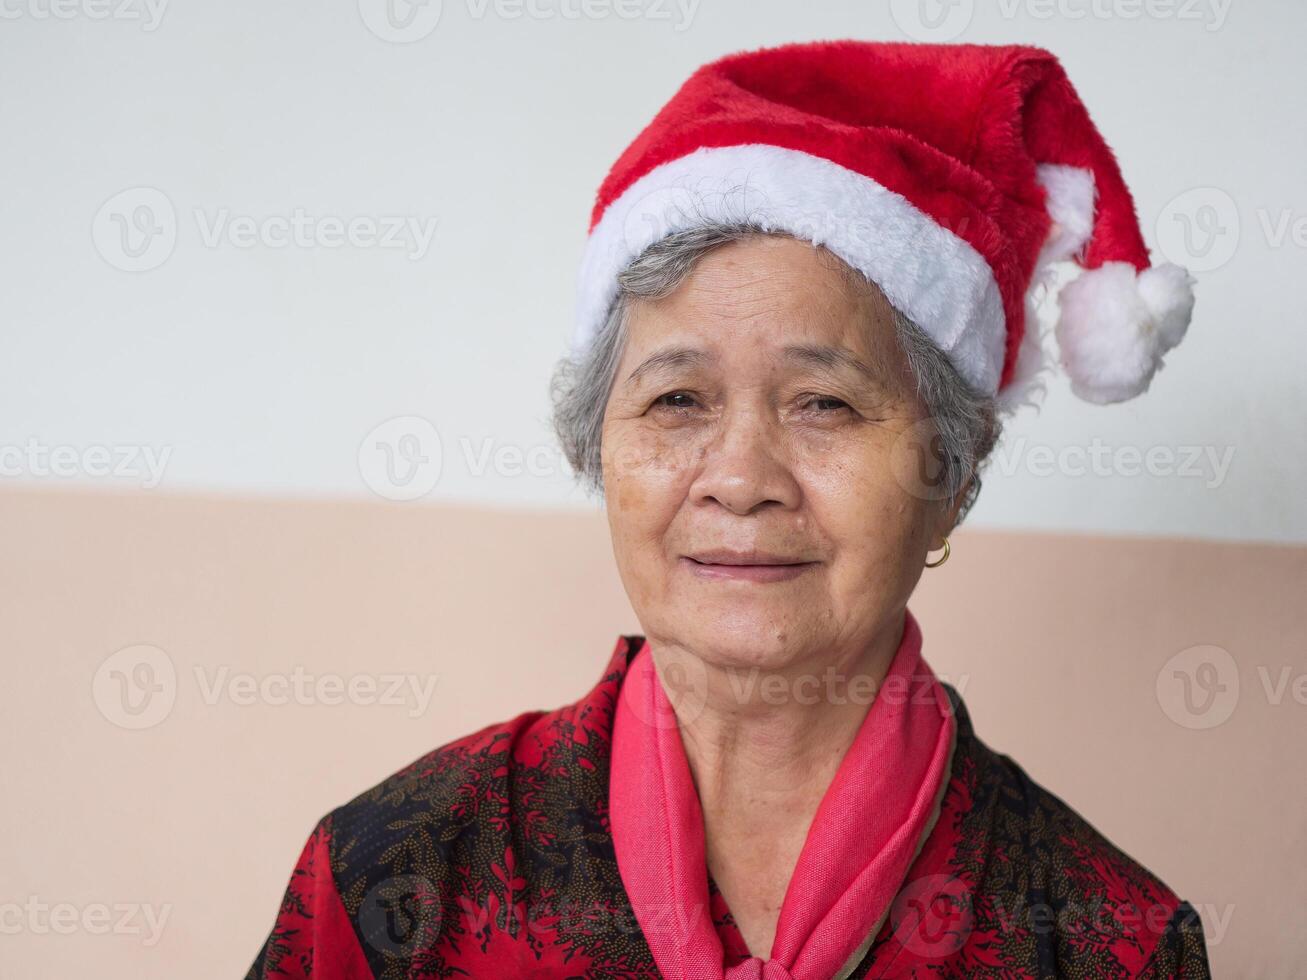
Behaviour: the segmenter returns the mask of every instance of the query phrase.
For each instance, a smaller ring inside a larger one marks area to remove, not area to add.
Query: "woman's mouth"
[[[740,552],[714,551],[682,556],[679,561],[693,574],[701,578],[720,580],[736,580],[763,583],[786,581],[798,577],[816,566],[818,562],[760,552]]]

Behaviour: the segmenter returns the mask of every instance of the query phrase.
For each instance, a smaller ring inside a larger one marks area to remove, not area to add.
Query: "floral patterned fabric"
[[[655,978],[659,975],[618,873],[608,818],[609,755],[614,707],[630,660],[644,637],[622,636],[599,683],[583,699],[552,712],[528,712],[438,748],[321,819],[314,828],[290,878],[276,922],[246,977],[345,980],[439,977]],[[1093,978],[1210,977],[1201,924],[1195,911],[1150,872],[1115,847],[1063,801],[1032,781],[1017,763],[980,742],[957,690],[944,684],[956,712],[957,742],[941,813],[874,940],[850,977]],[[710,879],[711,912],[730,962],[748,955],[724,899]]]

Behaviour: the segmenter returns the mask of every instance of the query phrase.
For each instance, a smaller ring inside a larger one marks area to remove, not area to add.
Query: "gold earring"
[[[950,553],[950,546],[948,538],[945,536],[943,546],[943,554],[937,561],[928,561],[924,564],[926,568],[936,568],[943,564],[948,560]]]

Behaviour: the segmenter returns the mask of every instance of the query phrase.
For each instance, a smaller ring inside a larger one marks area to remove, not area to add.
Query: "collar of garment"
[[[906,610],[902,637],[886,675],[817,810],[784,897],[769,958],[729,954],[743,944],[715,925],[706,864],[703,818],[673,706],[655,669],[647,640],[632,658],[615,708],[610,783],[610,821],[620,876],[660,972],[665,976],[734,980],[825,980],[847,976],[862,960],[937,818],[949,775],[957,733],[950,699],[921,655],[921,629]]]

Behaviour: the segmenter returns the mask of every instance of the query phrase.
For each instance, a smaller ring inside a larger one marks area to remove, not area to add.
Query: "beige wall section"
[[[283,885],[305,836],[319,816],[432,746],[522,710],[570,701],[593,683],[619,632],[638,630],[612,566],[602,516],[507,513],[369,503],[291,502],[10,490],[0,496],[0,634],[5,664],[0,723],[6,747],[0,815],[0,974],[18,977],[176,978],[240,976],[272,923]],[[1307,957],[1307,798],[1302,751],[1307,724],[1307,549],[976,533],[958,534],[949,564],[926,575],[914,603],[932,666],[964,691],[982,737],[1017,761],[1200,908],[1219,977],[1289,977]],[[242,673],[263,679],[298,669],[313,675],[436,675],[426,714],[410,688],[403,704],[238,704]],[[98,669],[113,652],[137,643],[160,647],[176,669],[174,706],[151,727],[132,731],[111,686],[94,688]],[[1198,644],[1220,646],[1234,658],[1209,676],[1226,689],[1206,716],[1187,713],[1171,667],[1198,668],[1172,656]],[[54,931],[33,899],[74,909],[71,935]],[[123,929],[100,935],[99,905],[109,906],[111,924],[136,907]],[[147,911],[164,924],[153,944]]]

